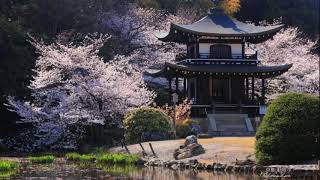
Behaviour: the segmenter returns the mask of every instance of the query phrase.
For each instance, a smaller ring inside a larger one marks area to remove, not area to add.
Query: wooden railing
[[[245,55],[239,54],[232,54],[231,57],[227,58],[215,58],[212,54],[208,53],[199,53],[197,56],[189,55],[186,53],[181,53],[176,56],[176,61],[181,61],[187,59],[240,59],[253,60],[257,60],[257,52],[254,54],[243,54]]]
[[[179,61],[178,64],[182,64],[199,65],[256,65],[260,63],[260,61],[259,60],[237,59],[184,59],[186,60]]]

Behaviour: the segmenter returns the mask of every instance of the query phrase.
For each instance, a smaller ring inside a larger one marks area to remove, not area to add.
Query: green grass
[[[65,155],[65,157],[66,159],[71,161],[86,162],[92,162],[96,160],[97,160],[98,163],[113,164],[133,164],[138,161],[139,157],[138,155],[120,154],[103,153],[93,154],[83,154],[83,155],[76,153],[69,153]]]
[[[0,160],[0,178],[7,178],[17,173],[19,165],[19,164],[15,162],[9,161]]]
[[[132,164],[136,163],[139,159],[139,157],[138,155],[120,154],[104,154],[104,155],[97,157],[97,159],[98,163],[115,164]]]
[[[65,157],[67,160],[74,161],[79,161],[81,156],[80,154],[76,153],[67,153],[66,155],[65,153]]]
[[[19,168],[18,167],[18,163],[10,161],[6,161],[0,160],[0,172],[5,171],[9,171],[15,169]]]
[[[96,158],[96,156],[92,154],[83,154],[83,155],[76,153],[67,153],[65,156],[66,159],[72,161],[87,162],[93,162]]]
[[[31,157],[27,158],[29,159],[31,163],[40,164],[50,164],[54,162],[55,157],[51,155],[48,155],[44,156]]]

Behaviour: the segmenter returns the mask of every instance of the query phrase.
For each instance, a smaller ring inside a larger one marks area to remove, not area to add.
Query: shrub
[[[141,140],[141,136],[143,132],[161,132],[165,133],[169,131],[171,128],[170,123],[170,119],[165,113],[160,110],[153,108],[139,108],[129,112],[124,121],[125,134],[125,138],[127,142],[131,143],[140,142]]]
[[[184,120],[182,124],[185,125],[190,125],[188,126],[193,125],[200,125],[200,122],[196,120],[195,120],[188,119]]]
[[[183,124],[186,120],[187,122],[189,121],[193,121],[189,118],[191,117],[191,106],[192,102],[187,99],[185,99],[181,104],[177,105],[175,111],[176,111],[175,115],[176,121],[177,126],[179,124]]]
[[[173,106],[171,106],[167,105],[159,108],[161,110],[167,114],[167,115],[173,119],[174,117],[176,121],[176,125],[181,124],[183,124],[184,121],[190,119],[191,117],[191,107],[192,103],[190,100],[186,99],[181,103],[179,104],[175,107],[175,110]]]
[[[294,164],[303,161],[320,158],[319,151],[320,148],[319,141],[320,123],[319,118],[319,97],[303,94],[291,93],[281,96],[272,102],[271,103],[265,116],[260,126],[257,131],[256,138],[256,155],[257,163],[262,165],[277,164]]]
[[[53,163],[55,158],[53,157],[55,156],[49,155],[45,156],[33,157],[29,157],[29,159],[32,163],[41,164],[48,164]]]
[[[182,138],[184,138],[192,134],[191,130],[188,124],[179,124],[177,125],[176,126],[176,133],[177,137]]]

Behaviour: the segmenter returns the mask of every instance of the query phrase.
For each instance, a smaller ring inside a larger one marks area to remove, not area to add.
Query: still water
[[[10,174],[8,174],[7,178],[12,179],[80,179],[123,179],[146,180],[241,180],[262,179],[266,179],[256,176],[240,174],[234,174],[216,173],[204,171],[186,170],[173,170],[165,168],[155,167],[143,167],[127,166],[123,167],[117,166],[95,165],[95,166],[80,164],[64,164],[42,165],[31,165],[26,164],[21,166],[19,170]]]

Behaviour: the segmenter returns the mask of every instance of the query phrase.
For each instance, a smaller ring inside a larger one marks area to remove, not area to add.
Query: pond
[[[18,171],[9,173],[6,175],[12,179],[132,179],[161,180],[205,180],[216,179],[227,180],[238,179],[236,180],[266,179],[256,176],[240,174],[234,174],[216,173],[204,171],[190,170],[172,170],[167,168],[153,167],[145,167],[127,166],[123,167],[119,166],[95,165],[82,164],[66,163],[55,163],[51,165],[40,165],[23,163]]]

